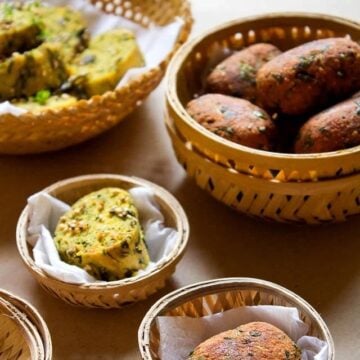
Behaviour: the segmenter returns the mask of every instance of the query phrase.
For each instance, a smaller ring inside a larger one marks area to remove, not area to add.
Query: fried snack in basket
[[[238,327],[235,329],[226,331],[214,336],[197,346],[193,353],[189,356],[188,360],[243,360],[247,359],[258,360],[301,360],[301,351],[293,341],[282,331],[274,326],[264,322],[252,322]]]

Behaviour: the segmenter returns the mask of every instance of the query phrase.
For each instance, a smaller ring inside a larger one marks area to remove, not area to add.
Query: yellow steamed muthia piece
[[[144,269],[149,264],[149,258],[138,216],[137,210],[129,193],[119,188],[105,188],[89,194],[77,201],[67,213],[62,216],[56,228],[54,241],[62,259],[68,263],[79,266],[98,279],[109,281],[117,280],[135,275],[140,269]]]

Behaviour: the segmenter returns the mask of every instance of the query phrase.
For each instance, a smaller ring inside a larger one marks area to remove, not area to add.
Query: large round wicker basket
[[[169,61],[172,56],[181,44],[185,42],[191,30],[192,20],[190,6],[188,1],[178,0],[162,0],[158,1],[148,0],[90,0],[93,4],[107,12],[122,16],[139,24],[146,28],[154,24],[161,26],[168,24],[178,17],[182,19],[183,25],[176,43],[170,53],[161,61],[159,65],[132,79],[125,85],[111,92],[95,96],[88,100],[80,100],[73,106],[58,110],[50,110],[37,114],[29,112],[17,117],[10,114],[0,115],[0,153],[13,154],[19,154],[36,153],[61,149],[84,141],[101,133],[117,124],[136,108],[151,92],[160,82],[164,74]]]
[[[330,333],[326,325],[320,316],[313,307],[297,295],[286,289],[273,283],[257,279],[245,278],[227,278],[212,280],[191,285],[177,290],[167,295],[154,304],[144,318],[139,328],[138,335],[139,347],[143,360],[160,360],[158,352],[160,340],[156,320],[157,316],[185,316],[195,318],[218,313],[243,306],[270,305],[274,305],[290,307],[294,307],[298,309],[302,321],[309,325],[309,330],[308,335],[316,337],[328,343],[328,360],[335,360],[335,355],[334,344]]]
[[[169,66],[167,82],[167,110],[166,123],[179,161],[200,187],[206,190],[217,199],[241,212],[261,218],[285,222],[313,224],[342,221],[360,212],[360,147],[334,152],[305,155],[275,153],[252,149],[226,140],[206,130],[190,117],[185,110],[186,103],[202,90],[202,74],[211,62],[214,53],[227,49],[235,50],[257,42],[271,42],[284,51],[305,42],[325,37],[348,36],[357,41],[360,41],[360,24],[344,19],[331,16],[302,13],[285,13],[260,16],[237,20],[213,29],[189,42],[180,49]]]
[[[52,360],[52,347],[50,335],[46,325],[44,321],[36,310],[28,303],[24,300],[17,297],[3,290],[0,290],[0,358],[4,360]]]
[[[147,298],[165,285],[167,279],[171,276],[184,253],[189,238],[189,224],[185,213],[181,206],[175,198],[163,188],[142,179],[117,175],[109,175],[101,174],[76,177],[58,182],[43,190],[53,196],[69,204],[73,203],[83,196],[99,189],[112,186],[127,189],[138,186],[147,187],[153,191],[156,200],[165,219],[165,224],[176,229],[178,233],[174,247],[164,261],[154,267],[151,272],[117,281],[93,283],[88,283],[81,285],[64,282],[49,276],[36,265],[34,261],[31,248],[27,242],[29,214],[27,205],[23,211],[17,224],[17,243],[18,249],[24,263],[41,286],[51,294],[74,306],[78,306],[109,309],[122,307]]]

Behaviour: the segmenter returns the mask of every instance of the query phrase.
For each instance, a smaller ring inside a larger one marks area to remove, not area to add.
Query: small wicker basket
[[[40,114],[26,113],[18,117],[8,114],[0,116],[0,153],[11,154],[19,154],[36,153],[56,150],[85,141],[109,129],[118,123],[141,103],[161,81],[169,61],[180,45],[185,42],[191,32],[192,20],[190,6],[187,0],[162,0],[158,1],[148,0],[91,0],[92,3],[106,12],[122,16],[143,26],[148,27],[153,24],[161,26],[169,23],[178,17],[182,19],[184,23],[176,43],[170,53],[163,59],[159,65],[129,81],[126,85],[114,91],[92,97],[91,99],[78,101],[74,106],[58,110],[48,110]]]
[[[237,20],[218,27],[187,43],[178,52],[170,64],[167,79],[167,110],[166,123],[179,161],[200,187],[206,190],[217,199],[241,212],[261,218],[285,222],[316,224],[326,222],[340,222],[360,212],[360,146],[335,152],[305,155],[275,153],[252,149],[226,140],[206,130],[188,115],[185,109],[186,103],[202,90],[202,75],[212,59],[214,53],[227,49],[235,50],[257,42],[271,42],[284,51],[305,42],[320,38],[338,36],[348,36],[357,41],[360,41],[360,24],[332,16],[301,13],[285,13],[283,14],[272,14]]]
[[[50,335],[46,325],[44,321],[36,310],[27,302],[3,290],[0,290],[0,358],[3,360],[52,360],[52,347]]]
[[[310,305],[297,295],[286,289],[273,283],[257,279],[245,278],[227,278],[212,280],[191,285],[177,290],[167,295],[154,304],[144,318],[139,328],[138,335],[139,347],[143,360],[160,360],[158,352],[160,340],[156,320],[157,316],[186,316],[195,318],[218,313],[243,306],[268,305],[274,305],[298,308],[302,321],[309,325],[309,330],[308,335],[316,337],[327,342],[329,347],[328,360],[335,360],[335,353],[333,339],[326,325],[318,313]]]
[[[69,204],[73,203],[81,197],[91,192],[106,187],[113,186],[128,189],[137,186],[148,187],[153,191],[167,225],[176,229],[178,234],[174,247],[164,262],[157,266],[149,273],[130,278],[104,283],[88,283],[81,285],[67,283],[56,279],[43,272],[34,262],[31,247],[27,244],[28,231],[28,205],[24,209],[19,219],[17,227],[17,244],[19,252],[25,264],[41,286],[53,295],[72,305],[95,308],[120,308],[146,298],[164,286],[167,279],[171,276],[184,253],[189,238],[189,224],[185,213],[181,206],[175,198],[163,188],[142,179],[117,175],[100,174],[76,177],[58,182],[43,190],[57,198]]]

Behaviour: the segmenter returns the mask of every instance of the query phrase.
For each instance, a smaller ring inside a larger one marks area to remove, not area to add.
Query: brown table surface
[[[0,287],[9,290],[31,302],[40,312],[47,323],[52,336],[54,359],[138,359],[137,338],[137,329],[148,308],[160,297],[176,288],[195,282],[220,277],[243,276],[265,279],[278,283],[299,294],[319,311],[328,325],[335,341],[338,360],[351,360],[360,359],[360,267],[359,263],[360,243],[360,225],[358,217],[342,224],[323,227],[300,227],[258,222],[235,212],[213,199],[194,184],[177,163],[163,124],[163,83],[140,108],[114,129],[101,136],[82,145],[52,154],[20,157],[0,156],[0,257]],[[102,311],[73,308],[54,298],[41,289],[20,260],[15,243],[15,230],[17,219],[29,195],[60,179],[74,176],[101,172],[134,175],[147,179],[165,187],[177,197],[187,212],[191,227],[190,243],[185,256],[166,288],[147,300],[125,310]],[[193,0],[193,9],[196,22],[193,34],[198,34],[203,30],[221,22],[237,17],[266,12],[290,10],[324,12],[360,20],[360,3],[355,0],[302,0],[286,1]]]

